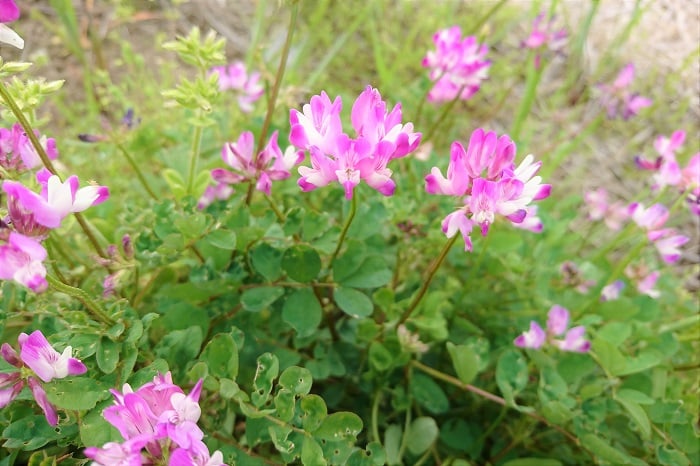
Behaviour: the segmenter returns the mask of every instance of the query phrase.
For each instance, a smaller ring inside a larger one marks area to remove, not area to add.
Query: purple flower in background
[[[648,239],[655,245],[663,260],[667,263],[673,263],[679,260],[681,256],[680,246],[684,245],[691,239],[687,236],[678,234],[673,228],[662,228],[669,217],[668,209],[661,204],[656,204],[646,209],[641,203],[634,203],[629,206],[629,211],[635,223],[646,230]]]
[[[648,107],[652,105],[652,100],[632,92],[628,89],[634,79],[635,73],[634,65],[631,63],[624,66],[612,84],[599,84],[598,87],[601,93],[601,103],[607,110],[608,118],[614,119],[619,116],[626,120],[638,114],[641,109]]]
[[[586,279],[583,273],[575,263],[571,261],[566,261],[560,265],[560,271],[562,278],[562,283],[566,286],[572,287],[577,291],[581,293],[587,293],[591,286],[595,285],[596,281]]]
[[[218,183],[214,186],[207,186],[206,190],[199,199],[196,207],[201,210],[212,204],[215,200],[226,200],[233,194],[234,190],[228,183]]]
[[[49,287],[46,278],[46,271],[43,262],[46,258],[47,253],[43,246],[36,240],[16,232],[10,232],[5,244],[0,238],[0,280],[12,280],[25,286],[36,293],[44,292]]]
[[[392,196],[396,185],[391,178],[392,172],[387,166],[391,160],[403,157],[415,150],[420,142],[421,133],[414,133],[412,123],[402,124],[401,104],[397,104],[389,111],[378,90],[368,85],[354,102],[351,112],[351,122],[357,136],[353,139],[342,131],[340,116],[343,101],[338,96],[332,103],[325,92],[311,98],[310,104],[303,105],[302,112],[292,109],[290,113],[290,142],[298,148],[309,151],[311,167],[301,166],[298,170],[301,177],[298,182],[303,191],[310,191],[336,181],[342,185],[347,199],[351,199],[356,186],[363,180],[371,187],[386,196]]]
[[[291,168],[303,160],[303,152],[289,151],[282,153],[277,142],[278,132],[274,132],[265,148],[255,155],[255,142],[252,132],[246,131],[241,134],[237,142],[230,142],[225,144],[222,149],[222,160],[234,170],[218,168],[211,171],[212,178],[218,183],[228,185],[246,182],[255,182],[256,189],[270,195],[272,181],[285,179],[289,177]]]
[[[632,281],[636,282],[636,286],[638,291],[655,299],[661,295],[660,291],[654,288],[660,276],[660,271],[651,271],[644,265],[630,265],[625,269],[625,273]]]
[[[264,92],[264,88],[260,82],[260,74],[256,72],[248,74],[244,63],[237,61],[229,65],[213,67],[210,71],[210,75],[216,74],[218,78],[219,88],[222,91],[232,90],[238,92],[238,103],[240,108],[243,112],[248,113],[252,111],[254,103],[261,97]]]
[[[19,355],[9,344],[4,343],[0,349],[0,353],[5,361],[18,368],[20,372],[0,374],[0,408],[4,407],[17,396],[26,383],[29,387],[37,403],[44,412],[47,422],[53,426],[57,425],[58,417],[55,407],[48,401],[45,390],[38,378],[45,382],[66,377],[70,375],[82,375],[88,370],[81,361],[72,357],[72,349],[69,345],[62,353],[58,353],[48,342],[41,331],[37,330],[29,335],[21,333],[18,338],[20,350]],[[37,376],[27,375],[21,370],[25,367],[29,369]]]
[[[557,52],[563,49],[566,43],[568,35],[567,31],[563,28],[557,30],[554,17],[549,18],[545,23],[545,13],[540,13],[535,19],[533,23],[533,28],[528,38],[522,42],[522,46],[531,49],[538,49],[545,46],[551,50]]]
[[[4,24],[15,21],[20,18],[20,11],[14,0],[0,0],[0,43],[5,43],[13,46],[19,49],[23,49],[24,45],[24,41],[17,33]]]
[[[581,352],[587,352],[590,348],[590,342],[584,338],[585,330],[585,326],[578,326],[567,330],[570,318],[569,311],[561,306],[553,305],[548,314],[546,333],[537,322],[531,321],[529,331],[524,332],[514,340],[514,344],[519,347],[535,349],[540,349],[546,342],[564,351]],[[554,338],[564,336],[563,340]]]
[[[616,281],[605,286],[601,291],[601,301],[610,301],[618,299],[622,290],[624,289],[625,283],[621,280],[616,280]]]
[[[541,223],[534,212],[530,211],[530,203],[548,197],[552,187],[541,182],[541,177],[535,176],[541,167],[541,162],[535,162],[533,155],[528,155],[517,168],[514,162],[516,150],[514,142],[506,135],[498,137],[495,132],[486,132],[482,129],[477,129],[472,133],[467,150],[458,141],[453,142],[446,176],[435,166],[425,178],[426,191],[431,194],[449,195],[459,197],[463,205],[443,219],[442,228],[447,237],[452,237],[459,231],[462,235],[466,250],[472,250],[471,231],[476,225],[480,228],[482,235],[486,235],[498,215],[504,217],[514,224],[521,224],[530,216],[525,228],[537,232],[541,231]]]
[[[438,31],[433,37],[435,50],[428,51],[422,62],[423,67],[430,68],[429,77],[434,84],[427,97],[430,102],[437,102],[450,101],[456,98],[466,100],[473,96],[479,89],[482,81],[488,77],[488,72],[491,62],[485,59],[488,50],[488,46],[478,44],[475,36],[460,37],[462,33],[459,25]]]
[[[628,208],[620,202],[608,203],[607,191],[603,188],[585,192],[583,197],[588,209],[588,218],[594,221],[603,220],[608,228],[616,231],[620,229],[622,225],[629,217]]]

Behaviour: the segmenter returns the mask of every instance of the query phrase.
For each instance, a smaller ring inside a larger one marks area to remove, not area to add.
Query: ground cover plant
[[[41,2],[35,7],[13,0],[0,0],[0,101],[0,334],[0,465],[433,465],[688,465],[700,463],[698,379],[697,222],[700,215],[700,154],[695,96],[680,92],[681,76],[700,59],[697,48],[672,73],[640,76],[639,67],[620,52],[653,4],[636,2],[595,67],[585,66],[590,32],[602,5],[586,3],[581,21],[572,20],[558,2],[388,2],[258,2],[245,24],[246,46],[234,53],[223,10],[249,5],[218,3],[222,15],[196,26],[186,20],[186,6],[164,2]],[[60,78],[50,68],[40,30],[72,55]],[[132,33],[149,20],[158,26],[147,42]]]

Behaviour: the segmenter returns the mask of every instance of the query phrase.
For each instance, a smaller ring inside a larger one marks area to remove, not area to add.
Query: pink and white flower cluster
[[[598,87],[601,93],[601,102],[607,111],[608,118],[614,119],[620,116],[625,120],[637,115],[641,109],[648,107],[652,105],[652,100],[630,91],[629,88],[635,76],[635,69],[634,64],[630,63],[625,66],[613,82],[609,84],[599,84]]]
[[[534,20],[531,33],[522,43],[523,47],[536,50],[545,46],[554,52],[558,52],[565,47],[568,36],[566,29],[557,29],[556,22],[556,18],[551,17],[545,22],[545,13],[540,13]]]
[[[615,231],[620,230],[623,224],[629,217],[628,206],[620,202],[609,203],[607,191],[602,187],[597,189],[584,193],[584,201],[589,209],[588,214],[588,218],[593,221],[598,221],[603,220],[608,228]]]
[[[291,148],[283,154],[277,142],[278,132],[273,133],[267,145],[256,156],[253,132],[246,131],[241,134],[237,142],[229,142],[224,145],[221,153],[223,161],[234,170],[218,168],[211,171],[212,178],[217,182],[217,186],[206,192],[200,200],[200,205],[206,206],[215,199],[223,199],[232,193],[225,186],[246,182],[255,182],[256,189],[270,195],[272,181],[285,179],[289,177],[291,168],[302,161],[304,157],[303,153],[295,151]]]
[[[635,223],[646,230],[648,239],[654,244],[665,263],[675,263],[680,259],[681,255],[680,247],[689,241],[689,237],[678,234],[676,230],[671,228],[663,228],[669,216],[669,210],[662,204],[658,203],[646,209],[642,203],[634,203],[629,206],[629,214]]]
[[[48,423],[53,426],[58,425],[58,417],[56,409],[48,400],[41,382],[49,382],[54,379],[61,379],[71,375],[83,375],[87,370],[86,366],[79,360],[72,357],[72,348],[68,345],[62,353],[58,353],[49,343],[41,331],[37,330],[29,335],[22,333],[17,337],[20,350],[19,354],[7,343],[3,343],[0,352],[4,360],[20,370],[16,372],[0,373],[0,408],[5,407],[18,395],[25,385],[29,386],[34,398],[44,413]]]
[[[569,325],[570,315],[567,309],[558,305],[553,305],[548,314],[547,327],[546,331],[535,321],[531,321],[529,330],[524,332],[513,341],[516,346],[524,348],[539,349],[546,343],[564,351],[578,352],[583,353],[589,351],[591,343],[584,338],[585,330],[584,326],[573,327],[567,331]],[[556,338],[563,336],[563,340]]]
[[[650,160],[640,156],[635,157],[635,163],[639,169],[653,171],[653,182],[652,189],[656,190],[668,186],[672,186],[683,192],[688,192],[691,212],[700,216],[700,204],[696,201],[700,195],[700,151],[691,157],[685,168],[681,168],[675,153],[683,146],[686,136],[685,131],[677,130],[670,137],[658,136],[654,142],[654,147],[658,155],[655,159]]]
[[[187,396],[179,386],[173,384],[170,372],[156,376],[153,380],[134,391],[128,383],[123,386],[122,392],[111,390],[116,403],[103,411],[104,418],[117,429],[125,440],[121,443],[110,442],[101,447],[87,447],[84,452],[87,457],[93,459],[92,466],[102,466],[123,465],[134,466],[164,464],[163,460],[167,459],[170,466],[225,466],[222,453],[216,450],[212,455],[202,440],[204,435],[197,423],[201,414],[201,409],[198,403],[203,380],[199,381]]]
[[[533,155],[528,155],[517,168],[515,164],[516,147],[513,141],[506,135],[500,137],[494,132],[486,132],[482,129],[477,129],[472,133],[467,150],[457,140],[452,144],[450,161],[445,178],[438,167],[433,167],[430,174],[425,177],[427,193],[461,197],[464,205],[444,218],[442,225],[443,232],[451,239],[458,231],[462,234],[465,244],[465,250],[472,251],[471,231],[474,226],[479,226],[484,237],[498,215],[505,217],[512,223],[517,224],[526,222],[532,226],[532,231],[541,231],[541,222],[534,216],[529,204],[533,201],[544,199],[550,195],[551,185],[541,183],[541,177],[535,176],[541,166],[541,162],[535,162]]]
[[[239,61],[236,61],[226,66],[217,66],[212,68],[209,73],[218,75],[218,82],[220,91],[225,91],[232,90],[237,92],[237,99],[241,111],[248,113],[253,110],[253,104],[264,94],[264,88],[260,82],[260,73],[254,72],[248,74],[245,64]]]
[[[457,98],[464,100],[471,98],[479,89],[482,81],[487,78],[491,62],[485,58],[489,48],[485,45],[480,45],[477,41],[475,36],[468,36],[462,39],[462,32],[458,25],[453,27],[441,30],[434,34],[433,39],[435,50],[428,51],[422,62],[422,66],[430,69],[429,77],[434,84],[427,97],[429,102],[437,102],[450,101]]]
[[[0,128],[0,167],[11,173],[17,173],[40,166],[42,162],[40,158],[28,137],[19,123],[15,123],[11,129]],[[59,155],[54,138],[46,138],[35,131],[36,134],[49,159],[54,160]]]
[[[73,175],[63,183],[57,175],[52,175],[45,167],[36,173],[37,182],[42,188],[38,194],[18,181],[6,180],[2,182],[2,189],[7,196],[8,215],[0,222],[0,279],[13,280],[37,292],[42,292],[47,288],[46,271],[42,263],[47,254],[41,243],[47,236],[50,230],[60,227],[63,219],[71,213],[83,211],[89,207],[103,202],[109,198],[108,187],[94,185],[80,188],[77,176]]]
[[[305,104],[301,112],[295,109],[290,110],[291,130],[289,140],[293,145],[310,153],[311,167],[301,166],[298,170],[301,177],[298,182],[303,191],[310,191],[336,181],[344,187],[346,199],[351,199],[355,187],[363,180],[374,189],[386,196],[394,195],[395,183],[391,178],[392,172],[387,166],[391,160],[403,157],[415,150],[420,142],[421,134],[413,132],[413,123],[402,124],[401,104],[396,104],[391,111],[387,111],[387,106],[377,89],[367,86],[354,102],[351,112],[351,122],[356,134],[355,139],[343,132],[341,119],[342,99],[338,95],[332,103],[325,92],[312,97],[309,104]]]

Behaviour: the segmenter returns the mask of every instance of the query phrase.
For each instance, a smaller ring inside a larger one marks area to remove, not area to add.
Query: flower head
[[[72,357],[72,350],[69,345],[61,355],[50,345],[41,331],[37,330],[28,335],[22,332],[18,338],[20,350],[19,354],[7,343],[3,344],[0,353],[8,363],[20,369],[26,367],[30,369],[34,375],[22,376],[23,372],[16,372],[8,374],[0,374],[0,407],[5,406],[17,396],[26,382],[39,406],[43,410],[48,423],[53,426],[58,424],[58,416],[55,407],[49,402],[44,389],[39,379],[45,382],[66,377],[70,375],[83,375],[87,370],[86,366],[79,360]]]
[[[455,196],[462,198],[463,206],[445,218],[442,224],[443,231],[448,237],[452,237],[459,231],[463,236],[466,250],[471,250],[471,242],[470,233],[473,226],[478,225],[483,236],[487,234],[491,225],[498,216],[504,217],[514,224],[521,224],[530,216],[526,229],[538,232],[543,228],[535,211],[530,210],[530,203],[548,197],[551,190],[551,185],[541,183],[541,177],[536,175],[541,166],[541,162],[535,162],[533,155],[528,155],[517,168],[514,162],[516,150],[514,142],[505,134],[499,138],[495,133],[477,129],[472,133],[467,150],[457,140],[452,144],[451,155],[446,178],[438,167],[433,167],[430,173],[425,178],[427,193]]]
[[[213,179],[219,184],[219,190],[213,194],[218,195],[222,194],[221,185],[228,185],[246,182],[255,182],[256,189],[270,195],[272,181],[285,179],[289,177],[291,167],[303,160],[303,154],[295,151],[282,154],[277,142],[278,132],[273,133],[266,147],[261,150],[258,154],[254,154],[255,148],[255,142],[252,132],[246,131],[241,134],[237,142],[230,142],[225,144],[222,149],[222,160],[234,170],[219,168],[212,170],[211,174]]]
[[[628,89],[634,79],[635,69],[633,64],[629,62],[620,72],[614,81],[610,84],[601,84],[597,86],[601,93],[601,103],[607,110],[608,118],[614,119],[620,116],[625,120],[637,115],[641,109],[648,107],[652,104],[652,100],[632,92]]]
[[[569,311],[561,306],[553,305],[548,314],[546,333],[537,322],[531,321],[529,331],[524,332],[514,340],[514,344],[519,347],[527,348],[538,349],[548,343],[564,351],[583,352],[587,352],[590,348],[590,342],[584,339],[585,329],[582,325],[567,330],[570,318]],[[554,337],[564,336],[563,340]]]
[[[459,25],[438,31],[433,37],[435,50],[428,51],[422,62],[422,66],[430,69],[429,76],[434,83],[433,87],[428,94],[428,101],[433,102],[449,101],[456,98],[467,100],[479,90],[481,82],[488,77],[488,70],[491,64],[485,57],[488,51],[488,47],[477,43],[475,36],[468,36],[462,39]]]
[[[522,42],[522,46],[531,49],[538,49],[545,46],[551,50],[557,52],[563,49],[567,41],[568,33],[564,28],[556,30],[555,18],[551,17],[545,23],[545,13],[540,13],[533,22],[532,30],[529,36]]]
[[[42,164],[41,160],[32,143],[22,127],[19,123],[15,123],[11,129],[0,128],[0,166],[7,170],[16,171],[31,169]],[[58,157],[58,152],[55,140],[41,135],[35,129],[35,134],[49,159],[53,160]]]
[[[23,285],[37,293],[43,292],[48,288],[48,284],[46,280],[46,270],[43,263],[47,256],[47,252],[40,243],[33,239],[16,232],[10,232],[7,242],[3,243],[0,238],[0,279],[9,280],[13,280]]]
[[[248,74],[244,63],[237,61],[225,66],[218,66],[214,67],[209,71],[210,75],[216,74],[218,78],[219,88],[222,91],[234,90],[238,93],[238,102],[240,109],[247,114],[253,110],[253,104],[261,97],[264,92],[264,88],[260,82],[260,74],[256,72]]]
[[[412,123],[403,124],[400,103],[389,112],[378,90],[368,86],[354,102],[351,112],[351,122],[357,136],[353,139],[342,131],[340,116],[343,101],[338,96],[332,103],[325,92],[311,98],[311,103],[303,106],[303,112],[291,109],[290,118],[291,129],[290,141],[293,145],[310,153],[311,166],[301,166],[298,170],[301,177],[298,182],[303,191],[310,191],[336,181],[344,187],[346,198],[351,199],[355,188],[363,180],[371,187],[386,196],[392,195],[396,185],[391,179],[392,172],[387,166],[392,159],[403,157],[417,148],[422,134],[413,132]]]

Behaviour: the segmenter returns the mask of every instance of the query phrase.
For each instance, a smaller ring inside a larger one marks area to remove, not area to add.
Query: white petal
[[[24,49],[24,40],[13,30],[4,24],[0,24],[0,43],[5,43],[13,46],[19,49]]]

